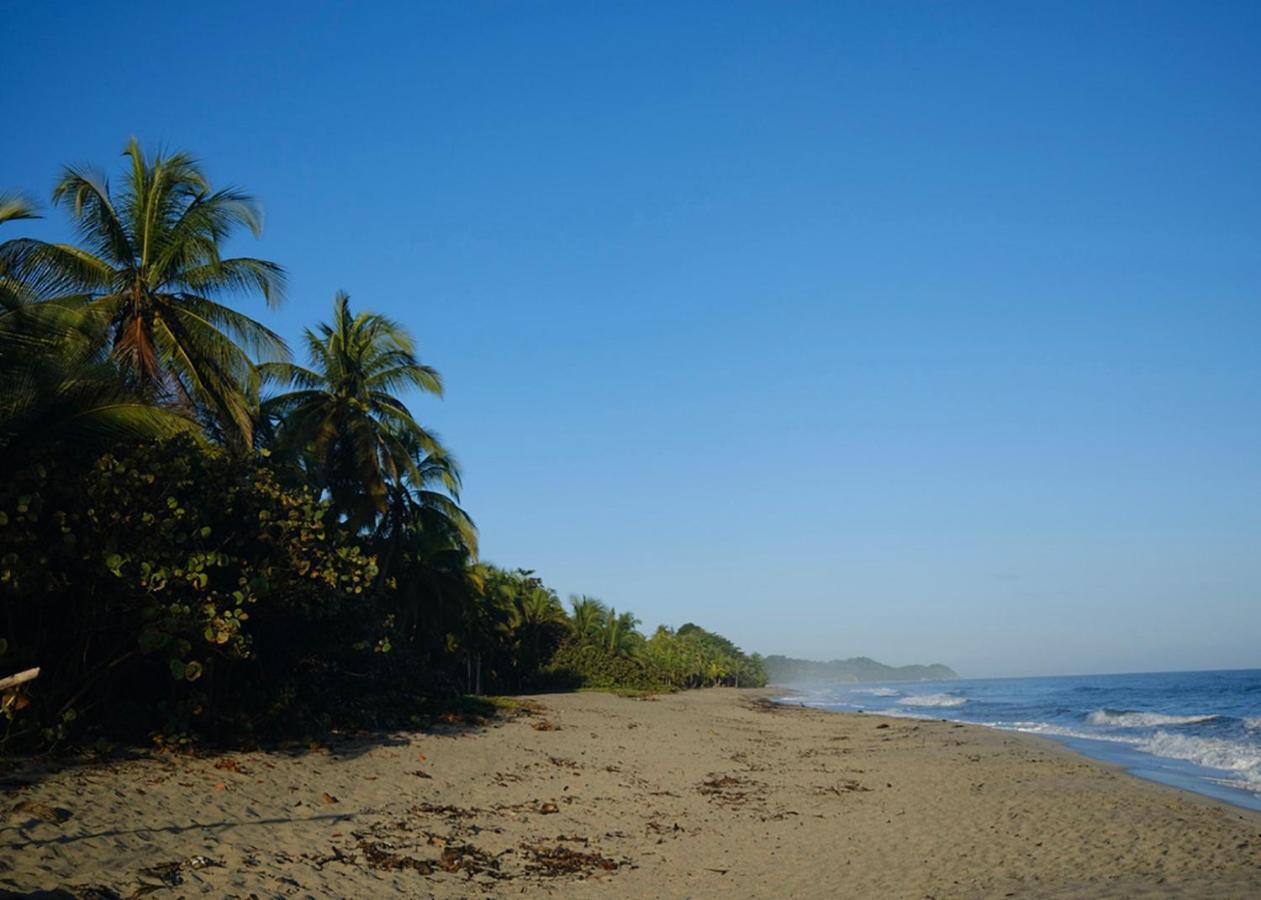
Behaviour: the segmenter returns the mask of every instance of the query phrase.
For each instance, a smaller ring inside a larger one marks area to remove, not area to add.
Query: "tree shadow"
[[[339,760],[353,760],[380,748],[406,746],[418,737],[435,735],[454,736],[477,733],[531,713],[523,707],[507,706],[482,697],[461,697],[426,715],[412,726],[374,729],[330,729],[314,737],[298,740],[292,738],[245,742],[219,741],[184,750],[162,750],[134,744],[113,745],[108,751],[89,751],[73,748],[62,753],[0,758],[0,794],[36,786],[53,777],[78,771],[105,770],[112,766],[133,762],[165,762],[175,765],[188,760],[213,760],[236,753],[279,755],[295,758],[315,753],[326,753]]]
[[[176,835],[191,831],[219,831],[260,826],[318,822],[324,821],[333,822],[351,821],[363,811],[354,812],[331,813],[309,816],[304,818],[286,817],[261,818],[246,820],[225,820],[217,822],[193,824],[111,829],[72,835],[62,834],[44,839],[30,838],[24,840],[1,844],[4,849],[13,850],[54,845],[68,845],[87,840],[157,833]]]

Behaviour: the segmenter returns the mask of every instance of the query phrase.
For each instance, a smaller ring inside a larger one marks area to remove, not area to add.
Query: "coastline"
[[[486,896],[893,896],[1240,896],[1261,893],[1261,814],[1134,776],[1040,736],[951,722],[819,710],[771,703],[777,689],[711,689],[640,699],[588,693],[538,696],[527,713],[482,726],[349,738],[297,752],[251,752],[194,758],[169,756],[44,769],[28,763],[6,777],[0,851],[0,891],[104,888],[125,897],[149,886],[219,896],[383,895]]]

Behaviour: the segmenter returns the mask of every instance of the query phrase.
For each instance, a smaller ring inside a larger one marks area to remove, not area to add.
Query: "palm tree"
[[[595,598],[584,595],[570,595],[569,600],[571,607],[570,621],[572,633],[580,639],[590,638],[598,632],[607,613],[607,609],[602,602]]]
[[[477,553],[477,532],[473,521],[458,503],[459,476],[450,457],[428,456],[416,463],[422,480],[418,485],[408,482],[392,487],[386,513],[380,519],[374,537],[379,566],[380,601],[395,612],[400,637],[414,645],[427,633],[440,633],[444,624],[453,621],[453,611],[475,593],[469,583],[468,570]]]
[[[130,391],[114,369],[105,363],[99,351],[102,322],[92,311],[65,309],[33,302],[39,294],[33,285],[7,266],[9,242],[0,246],[0,386],[0,471],[8,472],[22,461],[29,460],[55,441],[64,440],[79,448],[101,449],[120,439],[159,436],[192,429],[193,422],[174,413],[154,408]],[[0,224],[36,217],[33,204],[18,195],[0,195]]]
[[[9,254],[5,252],[7,245],[0,245],[0,311],[12,310],[24,305],[31,299],[31,291],[29,285],[22,280],[7,260]],[[21,195],[13,194],[0,194],[0,225],[13,221],[38,218],[34,204]]]
[[[616,609],[610,608],[603,617],[597,632],[597,641],[606,651],[615,656],[631,656],[643,639],[636,629],[640,621],[629,612],[618,615]]]
[[[514,625],[518,628],[536,628],[552,624],[562,624],[568,621],[560,602],[553,591],[540,585],[531,588],[516,598]]]
[[[0,471],[7,471],[34,457],[58,440],[79,450],[103,450],[121,440],[158,437],[196,430],[196,423],[175,410],[156,407],[134,392],[100,351],[100,321],[80,310],[65,310],[38,303],[0,313],[0,406]]]
[[[214,190],[196,161],[185,153],[145,155],[133,138],[122,153],[130,162],[120,191],[114,192],[103,174],[84,166],[67,166],[53,192],[53,203],[66,205],[77,227],[81,246],[27,240],[8,242],[4,255],[10,268],[64,304],[97,306],[109,322],[108,339],[112,358],[139,394],[155,402],[179,406],[217,420],[226,431],[247,444],[252,438],[252,355],[264,359],[284,359],[288,353],[281,338],[258,322],[224,305],[219,299],[229,295],[259,293],[270,306],[281,301],[285,279],[283,268],[274,263],[250,257],[222,258],[221,245],[238,226],[261,233],[261,215],[252,197],[234,188]]]
[[[356,528],[369,527],[388,509],[391,493],[408,486],[415,491],[433,483],[436,470],[426,474],[424,463],[442,460],[441,477],[449,487],[458,484],[458,474],[436,438],[419,425],[395,392],[410,387],[441,396],[442,384],[437,371],[417,361],[412,337],[401,325],[376,313],[352,313],[348,295],[339,292],[334,300],[333,321],[305,334],[309,368],[282,361],[259,366],[264,382],[294,388],[264,401],[262,415],[276,424],[276,443],[281,452],[297,459],[315,481],[328,490],[335,510]]]
[[[524,648],[528,647],[528,652],[519,662],[523,671],[532,672],[543,662],[545,639],[554,645],[568,629],[568,619],[559,600],[553,591],[539,584],[530,585],[527,580],[522,586],[526,589],[515,597],[511,622],[514,632]]]

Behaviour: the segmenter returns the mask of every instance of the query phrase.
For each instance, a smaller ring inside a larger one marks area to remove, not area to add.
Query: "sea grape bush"
[[[31,712],[43,728],[61,728],[65,712],[91,706],[103,727],[140,717],[148,728],[168,728],[208,714],[208,699],[217,691],[243,688],[246,680],[267,673],[284,680],[277,664],[290,668],[303,656],[326,649],[331,641],[317,633],[323,626],[344,638],[362,633],[343,628],[347,614],[368,609],[364,595],[376,576],[375,558],[364,553],[344,530],[328,526],[326,505],[308,489],[283,486],[262,458],[237,456],[186,437],[134,446],[82,463],[60,455],[23,467],[0,488],[0,583],[6,614],[7,659],[41,665],[44,670]]]

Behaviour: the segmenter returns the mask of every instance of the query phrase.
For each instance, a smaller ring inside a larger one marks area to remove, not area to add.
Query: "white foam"
[[[1169,726],[1199,723],[1218,718],[1214,715],[1173,715],[1127,711],[1120,712],[1101,709],[1088,714],[1086,721],[1089,725],[1123,728]]]
[[[1261,731],[1261,716],[1242,719],[1242,722],[1245,729],[1251,731]]]
[[[885,697],[898,696],[900,691],[890,688],[879,687],[877,688],[859,688],[851,689],[849,693]]]
[[[1218,738],[1196,737],[1159,731],[1150,738],[1137,744],[1138,749],[1157,756],[1188,761],[1204,767],[1232,772],[1235,776],[1225,783],[1237,785],[1241,783],[1250,790],[1261,792],[1261,749]]]
[[[1093,733],[1039,722],[994,722],[992,726],[1030,733],[1062,737],[1079,738],[1127,745],[1138,751],[1159,757],[1193,763],[1204,767],[1232,772],[1230,777],[1210,780],[1223,785],[1261,793],[1261,749],[1217,738],[1195,737],[1158,730],[1151,738]]]
[[[956,707],[964,705],[967,699],[947,694],[929,694],[928,695],[908,696],[897,701],[899,705],[924,707]]]

